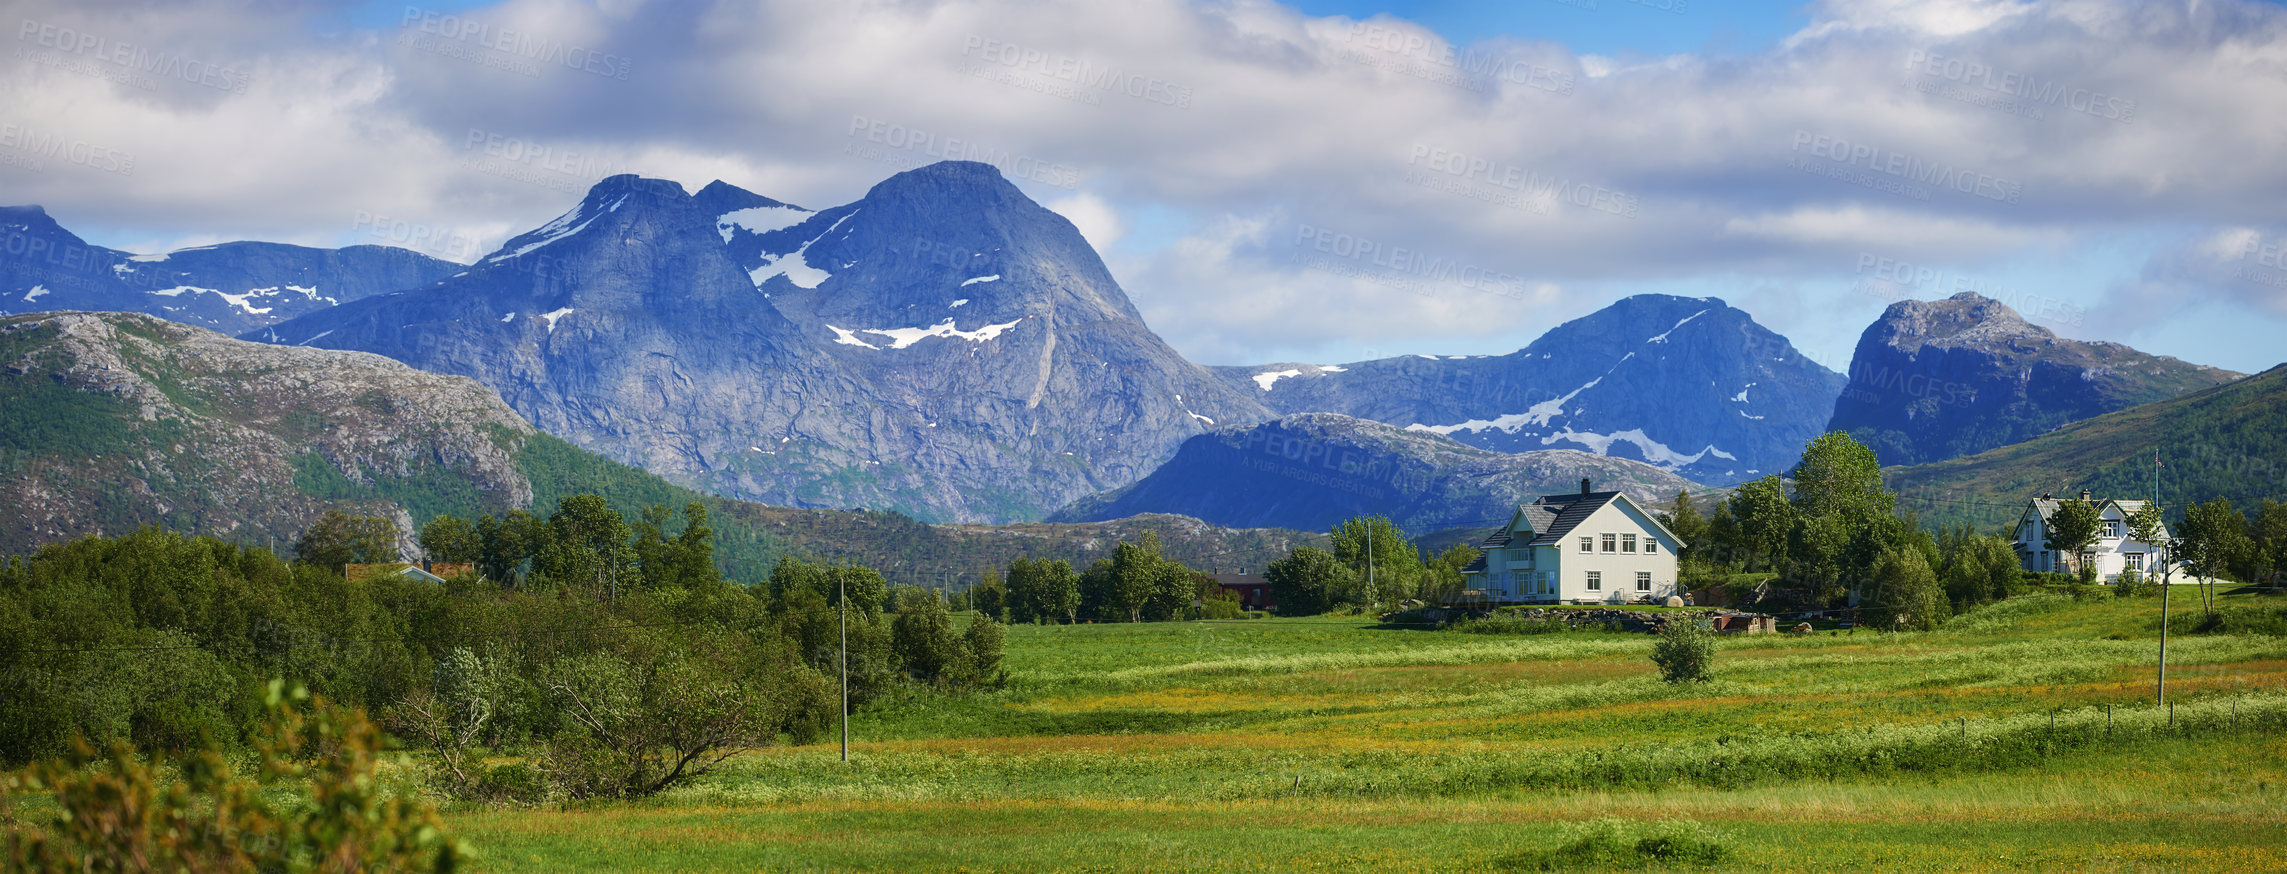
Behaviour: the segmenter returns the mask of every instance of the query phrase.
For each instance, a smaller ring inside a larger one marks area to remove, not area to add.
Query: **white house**
[[[2132,539],[2127,520],[2146,505],[2146,501],[2111,499],[2096,502],[2085,489],[2079,499],[2096,504],[2101,522],[2098,537],[2088,548],[2100,581],[2114,583],[2123,570],[2133,568],[2143,574],[2158,566],[2160,546]],[[2047,548],[2048,521],[2062,501],[2045,494],[2030,501],[2011,535],[2023,569],[2031,571],[2069,573],[2074,571],[2073,558]],[[2161,536],[2163,544],[2172,538],[2163,525]]]
[[[1685,544],[1637,503],[1618,491],[1595,492],[1585,478],[1578,494],[1544,496],[1518,507],[1509,522],[1479,543],[1485,554],[1463,569],[1464,586],[1497,603],[1625,603],[1642,600],[1662,600],[1678,593],[1676,551]]]

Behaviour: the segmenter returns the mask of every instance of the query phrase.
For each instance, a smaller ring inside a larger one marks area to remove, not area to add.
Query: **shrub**
[[[1694,621],[1670,621],[1663,629],[1653,649],[1651,660],[1659,667],[1662,678],[1669,683],[1704,682],[1712,679],[1712,665],[1715,647],[1714,634]]]
[[[1500,870],[1607,870],[1655,867],[1716,865],[1732,859],[1731,838],[1701,824],[1688,821],[1668,821],[1647,826],[1623,820],[1608,818],[1586,823],[1569,824],[1562,830],[1567,842],[1552,850],[1518,853],[1496,858],[1493,865]]]
[[[2145,576],[2135,569],[2124,569],[2114,584],[2114,594],[2119,597],[2143,597],[2156,594],[2158,586],[2151,578]]]
[[[488,802],[533,805],[545,800],[547,792],[547,781],[541,770],[529,763],[518,762],[489,767],[477,781],[472,794],[476,799]]]
[[[269,687],[267,716],[256,733],[257,780],[241,779],[217,748],[206,746],[174,762],[145,762],[124,742],[114,742],[104,755],[80,739],[66,758],[37,765],[24,777],[0,781],[0,805],[19,788],[53,792],[54,819],[20,824],[0,806],[0,820],[11,824],[2,847],[12,870],[361,871],[452,871],[466,849],[443,832],[443,824],[429,806],[384,787],[374,778],[382,734],[362,713],[310,698],[306,717],[290,703],[307,698],[299,688],[290,697],[275,680]],[[275,789],[306,784],[307,798]]]

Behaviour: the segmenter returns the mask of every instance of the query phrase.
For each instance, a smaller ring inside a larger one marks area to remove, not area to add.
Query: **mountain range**
[[[1500,356],[1411,356],[1329,366],[1289,364],[1216,368],[1225,381],[1279,413],[1334,412],[1447,436],[1472,446],[1504,453],[1566,447],[1640,462],[1704,483],[1730,484],[1791,468],[1806,443],[1821,432],[1844,378],[1800,354],[1790,342],[1719,299],[1640,294],[1549,329],[1525,348]]]
[[[584,451],[533,428],[487,388],[467,378],[424,372],[373,354],[257,344],[141,314],[63,312],[0,318],[0,499],[15,511],[0,520],[0,554],[22,554],[40,545],[92,534],[119,534],[147,524],[283,550],[326,509],[394,519],[404,554],[418,555],[412,532],[442,512],[468,517],[528,508],[544,516],[563,496],[600,493],[631,518],[648,505],[707,504],[717,536],[717,560],[735,580],[759,581],[780,555],[865,562],[901,582],[947,584],[1021,556],[1068,559],[1083,566],[1149,531],[1161,537],[1167,555],[1197,567],[1258,566],[1320,536],[1277,529],[1234,530],[1167,515],[1100,523],[986,528],[924,524],[893,513],[786,509],[704,496]]]
[[[1641,294],[1556,326],[1509,355],[1409,356],[1346,363],[1202,367],[1186,360],[1152,331],[1078,230],[981,163],[945,162],[894,175],[850,203],[815,211],[716,181],[692,192],[677,182],[623,174],[600,181],[571,209],[465,267],[382,246],[325,250],[246,241],[145,256],[89,245],[36,207],[0,208],[0,312],[70,308],[141,312],[273,344],[376,353],[422,371],[468,377],[494,392],[527,427],[700,492],[803,510],[874,509],[947,524],[1096,519],[1131,513],[1187,513],[1227,525],[1321,525],[1322,507],[1400,515],[1438,526],[1490,498],[1463,475],[1524,493],[1565,490],[1578,477],[1642,487],[1661,500],[1686,483],[1718,488],[1790,467],[1808,439],[1830,428],[1852,431],[1891,464],[1953,457],[2035,437],[2068,423],[2227,381],[2237,375],[2107,344],[2063,339],[1976,295],[1894,305],[1864,333],[1848,376],[1828,370],[1724,300]],[[1247,467],[1249,446],[1313,440],[1411,477],[1370,502],[1357,491]]]
[[[63,310],[143,312],[173,321],[236,334],[384,292],[427,284],[460,270],[462,266],[400,248],[372,245],[325,249],[261,242],[233,242],[156,254],[135,254],[92,245],[63,227],[38,206],[0,207],[0,315]]]

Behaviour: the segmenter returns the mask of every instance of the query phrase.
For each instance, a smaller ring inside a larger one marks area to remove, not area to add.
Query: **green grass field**
[[[449,820],[478,849],[477,870],[1491,871],[1570,866],[1557,852],[1599,819],[1625,837],[1686,830],[1721,848],[1719,870],[2284,870],[2287,862],[2287,639],[2263,636],[2174,636],[2169,654],[2174,721],[2151,704],[2159,601],[2041,597],[1993,606],[1931,634],[1731,638],[1722,643],[1715,682],[1678,689],[1657,681],[1645,636],[1582,633],[1514,637],[1378,628],[1366,619],[1304,619],[1012,628],[1006,690],[946,698],[922,695],[857,717],[847,765],[831,744],[750,753],[704,780],[642,803],[536,810],[458,809]]]

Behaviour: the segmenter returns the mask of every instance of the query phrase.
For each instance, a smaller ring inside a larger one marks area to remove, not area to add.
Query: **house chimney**
[[[1585,496],[1591,493],[1591,480],[1585,477],[1581,479],[1581,495]]]
[[[2083,488],[2080,493],[2080,500],[2085,503],[2091,501],[2092,494],[2089,489]]]

